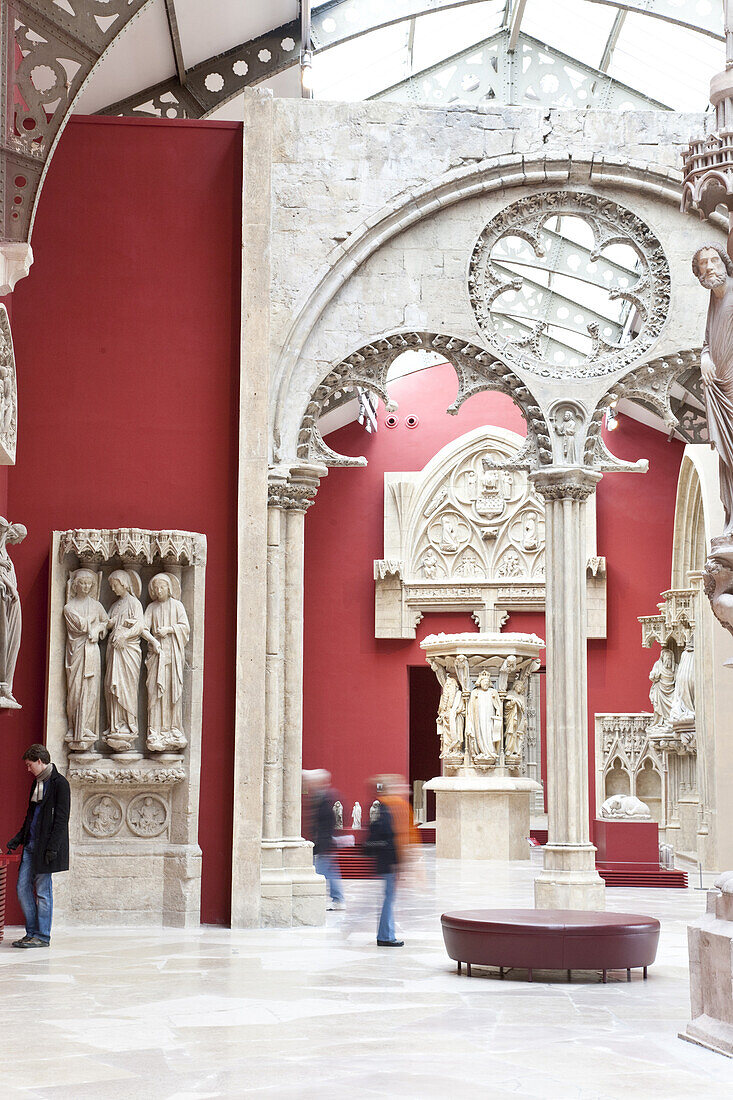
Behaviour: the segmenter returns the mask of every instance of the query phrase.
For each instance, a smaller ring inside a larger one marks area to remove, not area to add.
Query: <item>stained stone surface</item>
[[[345,881],[346,912],[329,914],[327,927],[273,930],[179,929],[58,930],[50,952],[21,952],[0,944],[0,997],[7,1010],[0,1063],[3,1099],[86,1100],[186,1100],[247,1095],[335,1100],[393,1096],[409,1098],[520,1097],[531,1100],[691,1100],[733,1092],[733,1061],[677,1039],[690,1014],[685,925],[703,912],[705,895],[693,890],[608,890],[608,909],[647,913],[663,923],[658,958],[645,983],[637,972],[627,985],[624,972],[610,972],[607,986],[594,974],[577,974],[569,985],[563,975],[539,973],[531,986],[523,973],[502,982],[491,971],[476,969],[474,978],[458,977],[442,945],[439,919],[441,911],[480,906],[531,906],[534,865],[437,862],[424,854],[424,880],[400,891],[397,918],[407,944],[402,950],[379,950],[374,943],[379,883]],[[26,1038],[32,1028],[44,1037],[41,1046],[31,1050]]]

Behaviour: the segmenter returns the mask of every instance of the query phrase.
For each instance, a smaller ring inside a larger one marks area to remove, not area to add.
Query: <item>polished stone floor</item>
[[[597,1100],[733,1097],[733,1061],[677,1039],[688,1015],[686,924],[704,909],[704,894],[691,890],[607,891],[608,908],[652,914],[662,919],[661,951],[646,983],[637,971],[630,985],[620,971],[603,986],[596,975],[579,975],[568,985],[562,975],[528,984],[525,974],[503,982],[486,970],[471,978],[457,976],[443,949],[438,915],[446,908],[532,906],[533,864],[437,863],[425,853],[422,879],[402,888],[398,919],[407,944],[400,950],[378,949],[374,943],[378,883],[346,882],[347,912],[329,914],[327,928],[237,932],[209,927],[194,931],[56,929],[51,951],[20,952],[10,947],[10,935],[0,947],[0,1097],[69,1100],[200,1100],[206,1098],[251,1096],[355,1100],[360,1097]]]

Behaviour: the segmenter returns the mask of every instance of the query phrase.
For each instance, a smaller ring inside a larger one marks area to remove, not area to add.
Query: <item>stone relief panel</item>
[[[528,478],[527,471],[513,465],[524,443],[516,434],[494,427],[477,429],[448,445],[419,473],[385,475],[385,557],[374,563],[376,622],[376,637],[413,637],[421,615],[428,609],[470,611],[481,630],[500,630],[511,608],[543,609],[545,596],[545,505]],[[605,637],[605,561],[595,554],[595,526],[592,512],[589,525],[589,637]]]
[[[17,399],[15,363],[11,329],[6,306],[0,304],[0,464],[15,464],[17,437]]]
[[[198,921],[200,890],[200,852],[197,841],[203,678],[203,639],[206,539],[192,532],[128,529],[79,529],[54,533],[51,554],[49,670],[47,706],[47,743],[55,759],[67,761],[67,776],[75,790],[70,826],[73,845],[79,856],[58,901],[72,920],[92,920],[107,911],[101,882],[113,863],[120,878],[140,880],[139,906],[130,910],[130,923],[166,923],[179,926]],[[75,907],[74,896],[82,896],[88,908]],[[160,844],[167,858],[161,863]],[[126,922],[124,905],[119,920]]]
[[[13,695],[13,681],[21,640],[21,608],[15,569],[8,551],[8,544],[17,544],[23,541],[27,534],[27,529],[23,524],[11,522],[0,516],[0,708],[17,709],[21,707]]]

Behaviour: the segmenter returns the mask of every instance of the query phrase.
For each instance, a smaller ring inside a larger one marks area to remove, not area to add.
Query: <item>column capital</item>
[[[5,240],[0,240],[0,296],[5,296],[12,293],[17,282],[28,274],[33,261],[33,253],[29,243]]]
[[[547,502],[551,501],[568,499],[584,501],[594,493],[598,482],[601,480],[602,474],[596,470],[585,467],[549,466],[530,472],[529,479],[536,490]]]
[[[316,464],[305,463],[292,467],[288,475],[271,475],[268,481],[268,506],[289,510],[305,512],[314,502],[321,478],[327,474],[327,467]]]

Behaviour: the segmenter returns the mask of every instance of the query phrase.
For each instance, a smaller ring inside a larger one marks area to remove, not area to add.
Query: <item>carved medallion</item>
[[[163,833],[166,828],[168,819],[168,810],[166,804],[157,796],[153,794],[140,794],[131,800],[127,810],[127,825],[135,835],[146,838],[156,837]]]
[[[117,834],[122,826],[124,815],[119,801],[111,795],[105,794],[91,796],[85,803],[82,816],[83,827],[87,833],[96,838],[108,838]]]

